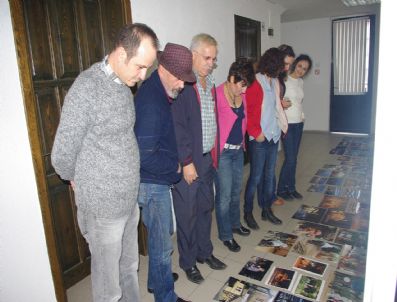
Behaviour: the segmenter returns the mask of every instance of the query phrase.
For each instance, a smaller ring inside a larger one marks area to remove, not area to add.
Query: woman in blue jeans
[[[231,65],[227,79],[227,81],[216,88],[219,129],[219,137],[217,144],[220,153],[216,179],[215,178],[216,190],[215,207],[219,238],[230,251],[235,252],[239,251],[240,247],[233,237],[233,232],[243,236],[249,236],[250,230],[242,226],[240,222],[240,196],[242,183],[244,159],[243,152],[247,121],[245,94],[246,89],[254,80],[254,72],[252,64],[245,60],[239,60]],[[216,161],[216,155],[213,160]]]
[[[277,191],[278,196],[285,200],[302,199],[302,195],[296,190],[296,183],[295,179],[298,153],[302,135],[304,122],[303,101],[304,96],[303,85],[303,78],[311,68],[312,64],[312,61],[310,57],[306,55],[299,55],[292,65],[291,70],[285,82],[286,89],[283,102],[283,106],[288,120],[288,132],[282,139],[285,158],[281,169],[279,179]]]

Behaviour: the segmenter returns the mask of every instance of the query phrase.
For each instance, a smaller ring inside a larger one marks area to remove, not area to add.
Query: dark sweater
[[[183,166],[193,163],[199,176],[206,172],[202,170],[203,155],[202,130],[201,112],[199,95],[194,85],[189,84],[185,84],[185,87],[173,104],[172,107],[172,111],[177,139],[179,160]]]
[[[141,164],[140,168],[141,182],[146,183],[171,185],[179,181],[181,177],[181,173],[177,173],[178,167],[178,157],[176,141],[171,110],[171,103],[161,82],[157,70],[152,73],[152,74],[142,85],[138,90],[135,100],[136,119],[135,128],[135,133],[137,138],[140,154]]]

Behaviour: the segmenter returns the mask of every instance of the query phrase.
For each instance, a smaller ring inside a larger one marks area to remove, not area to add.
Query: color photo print
[[[261,257],[253,256],[252,256],[249,261],[245,264],[243,268],[239,273],[240,275],[248,277],[256,280],[261,281],[271,266],[273,262],[274,261],[267,260]]]
[[[278,267],[274,267],[266,283],[268,285],[274,286],[280,288],[291,291],[293,285],[296,278],[297,274],[295,271],[282,268]]]
[[[328,265],[326,263],[318,262],[302,256],[298,257],[293,265],[293,268],[307,273],[311,273],[321,277],[325,275],[324,274],[326,270]]]
[[[215,301],[224,302],[272,302],[275,298],[279,291],[267,288],[247,282],[237,279],[233,277],[229,277],[228,281],[224,285],[217,293],[214,298]]]
[[[316,239],[303,238],[297,241],[292,250],[294,252],[301,255],[332,263],[337,264],[341,253],[343,249],[343,245],[328,242]]]
[[[294,287],[293,292],[295,295],[306,298],[316,301],[320,301],[320,299],[323,289],[324,285],[324,281],[321,280],[313,277],[304,275],[300,275]]]
[[[309,237],[326,240],[329,241],[334,241],[335,236],[337,231],[337,227],[328,226],[320,224],[310,222],[306,221],[299,221],[292,232],[294,234],[299,236],[303,235]]]
[[[271,253],[280,256],[286,257],[290,249],[298,238],[298,236],[291,234],[280,232],[272,231],[268,231],[265,235],[261,240],[256,248],[259,251],[265,253]]]

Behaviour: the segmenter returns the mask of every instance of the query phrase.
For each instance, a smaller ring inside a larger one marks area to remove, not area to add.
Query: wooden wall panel
[[[32,0],[28,1],[24,1],[24,5],[26,28],[27,32],[28,32],[30,56],[32,68],[32,76],[34,80],[46,80],[53,79],[54,75],[52,67],[52,60],[51,51],[52,47],[50,41],[51,38],[47,21],[47,7],[43,0]]]

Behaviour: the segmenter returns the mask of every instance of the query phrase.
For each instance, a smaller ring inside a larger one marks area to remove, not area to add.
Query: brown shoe
[[[279,198],[280,199],[275,200],[273,203],[273,205],[283,205],[284,204],[284,200]]]

